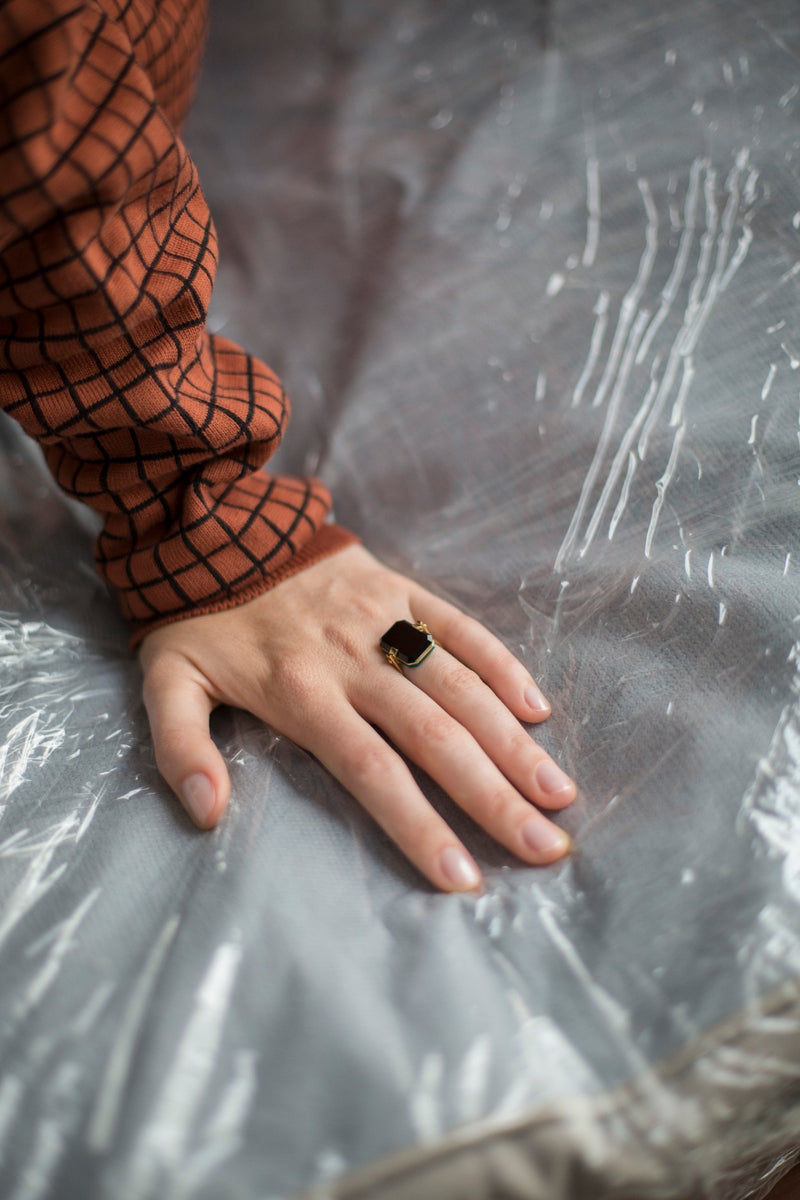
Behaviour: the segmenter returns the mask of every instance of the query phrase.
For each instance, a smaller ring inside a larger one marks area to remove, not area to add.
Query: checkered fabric
[[[325,520],[331,501],[319,481],[267,475],[261,468],[279,443],[290,407],[275,374],[228,340],[208,334],[204,325],[216,266],[216,237],[194,166],[176,131],[191,97],[205,26],[205,7],[194,0],[0,0],[0,405],[42,444],[50,469],[65,490],[100,512],[105,522],[96,544],[96,563],[134,625],[134,642],[161,623],[242,603],[354,538]]]

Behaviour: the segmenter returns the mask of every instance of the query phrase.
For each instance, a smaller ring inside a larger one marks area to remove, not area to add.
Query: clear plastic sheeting
[[[309,756],[241,712],[215,715],[215,734],[234,767],[232,811],[215,834],[194,832],[156,772],[125,628],[91,569],[91,519],[56,492],[36,451],[9,420],[0,421],[0,1185],[4,1200],[186,1200],[316,1198],[758,1200],[791,1164],[800,1129],[800,492],[800,17],[795,0],[705,0],[467,4],[454,0],[227,2],[214,10],[205,78],[187,135],[219,229],[223,261],[211,323],[265,358],[284,376],[295,406],[281,468],[319,471],[333,488],[339,521],[359,531],[372,550],[482,618],[538,675],[555,711],[536,736],[579,781],[582,796],[561,818],[577,842],[572,857],[550,870],[522,867],[422,781],[483,866],[489,885],[480,899],[435,895],[355,804]]]

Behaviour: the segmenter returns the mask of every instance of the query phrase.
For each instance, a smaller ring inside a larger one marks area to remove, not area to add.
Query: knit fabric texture
[[[105,523],[96,543],[96,563],[134,627],[134,642],[164,622],[239,605],[355,538],[326,522],[331,498],[316,479],[269,476],[262,468],[279,443],[289,415],[288,398],[271,370],[226,339],[206,332],[206,316],[218,257],[215,233],[193,163],[177,132],[193,92],[206,24],[205,7],[194,0],[0,0],[0,405],[42,444],[52,474],[64,489],[102,514]]]

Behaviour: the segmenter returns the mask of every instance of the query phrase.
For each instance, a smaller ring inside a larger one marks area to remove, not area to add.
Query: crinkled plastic
[[[800,19],[795,0],[499,3],[227,0],[213,11],[207,70],[188,135],[220,233],[223,263],[211,322],[278,368],[295,400],[282,468],[319,471],[334,490],[338,521],[357,530],[374,551],[483,619],[538,675],[555,711],[536,735],[581,784],[580,800],[560,818],[576,839],[574,855],[550,870],[522,867],[422,781],[482,864],[489,884],[481,899],[433,894],[345,792],[305,753],[240,712],[215,715],[215,734],[234,767],[232,811],[213,835],[194,832],[156,772],[125,627],[92,571],[92,520],[55,490],[37,452],[7,418],[0,425],[0,1193],[9,1200],[208,1200],[292,1197],[572,1200],[759,1199],[791,1164],[800,1128],[800,701],[799,697]]]

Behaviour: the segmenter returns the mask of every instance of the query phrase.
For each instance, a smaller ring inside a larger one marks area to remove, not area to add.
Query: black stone
[[[405,620],[399,620],[382,637],[380,643],[381,648],[385,653],[393,649],[396,651],[397,659],[400,664],[407,667],[417,666],[434,648],[434,640],[429,633],[419,630],[411,623]]]

